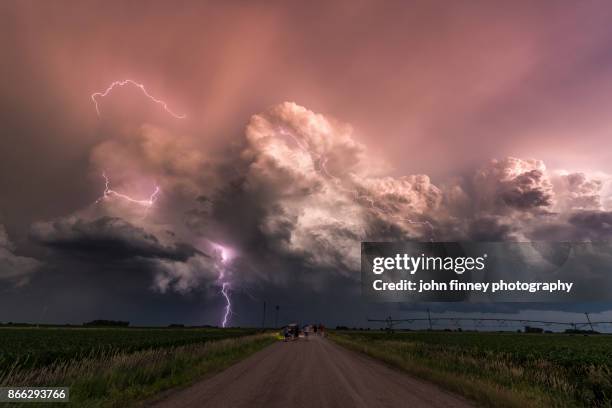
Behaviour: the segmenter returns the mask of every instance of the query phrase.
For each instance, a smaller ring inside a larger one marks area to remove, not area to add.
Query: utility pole
[[[593,326],[590,320],[590,318],[588,312],[586,312],[584,313],[590,326],[592,332],[593,330],[594,332]]]
[[[263,309],[262,326],[262,330],[265,329],[266,310],[266,303],[264,300],[263,305]]]
[[[431,319],[430,310],[431,309],[427,308],[428,319],[429,325],[429,329],[431,332],[432,328],[432,323]]]
[[[388,333],[392,333],[393,331],[393,320],[391,316],[388,316],[388,318],[386,320],[387,327],[387,331]]]
[[[279,305],[276,305],[275,308],[275,328],[278,328],[278,317],[279,309]]]

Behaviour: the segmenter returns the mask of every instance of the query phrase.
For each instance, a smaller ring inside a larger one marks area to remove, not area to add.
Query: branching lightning
[[[102,177],[104,178],[105,182],[105,188],[103,194],[96,202],[97,203],[110,197],[115,197],[134,204],[142,206],[148,208],[152,207],[155,203],[161,191],[157,184],[148,199],[136,199],[130,196],[116,191],[111,188],[110,179],[106,174],[107,173],[102,173]]]
[[[171,110],[166,102],[151,95],[147,90],[144,85],[133,80],[128,79],[112,82],[104,91],[92,93],[90,97],[94,104],[97,115],[100,116],[100,108],[98,102],[98,98],[103,98],[107,96],[117,87],[122,87],[127,85],[131,85],[139,88],[148,99],[161,106],[165,112],[177,119],[184,119],[187,115],[177,113]],[[226,304],[223,315],[221,325],[225,328],[229,322],[230,315],[232,314],[232,308],[230,294],[230,282],[226,277],[227,264],[231,259],[231,251],[221,245],[212,244],[221,253],[220,272],[217,280],[221,289],[220,291],[225,300]],[[147,210],[154,205],[161,191],[158,185],[155,186],[154,190],[148,199],[138,199],[112,189],[110,179],[104,172],[102,175],[105,181],[105,188],[102,196],[95,202],[97,203],[110,197],[114,197],[136,205],[144,206]]]
[[[186,118],[186,114],[179,114],[174,112],[170,109],[165,101],[156,98],[149,93],[143,84],[142,84],[130,79],[115,81],[111,83],[107,89],[102,92],[95,92],[91,94],[91,98],[95,106],[96,111],[99,117],[100,115],[100,111],[97,98],[101,98],[105,97],[110,94],[115,87],[122,87],[128,85],[132,85],[140,89],[145,96],[149,99],[155,103],[159,105],[169,114],[173,117],[177,119],[182,119]]]
[[[301,150],[309,155],[313,162],[315,170],[335,183],[338,188],[354,196],[355,201],[365,201],[371,209],[379,213],[387,215],[412,225],[419,225],[427,227],[430,232],[430,241],[434,242],[434,226],[428,221],[416,221],[409,218],[403,217],[393,213],[379,206],[371,196],[362,194],[356,189],[351,189],[346,187],[340,178],[330,173],[327,167],[328,158],[322,154],[315,152],[297,138],[293,133],[280,127],[280,133],[291,138],[298,147]]]

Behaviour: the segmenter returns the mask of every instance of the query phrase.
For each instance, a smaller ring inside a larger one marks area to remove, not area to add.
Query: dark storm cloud
[[[427,175],[381,176],[364,147],[354,140],[351,127],[292,103],[283,103],[252,117],[238,146],[232,146],[224,157],[211,162],[204,152],[195,150],[194,135],[175,136],[172,132],[151,126],[139,127],[133,138],[123,132],[93,147],[92,164],[97,169],[104,163],[114,162],[114,189],[126,193],[143,184],[143,180],[155,180],[163,193],[153,207],[145,209],[112,195],[66,217],[31,225],[30,240],[53,251],[46,261],[54,263],[47,273],[57,273],[64,267],[96,275],[115,276],[123,280],[130,274],[134,289],[139,285],[152,292],[215,295],[214,289],[222,269],[236,296],[273,298],[273,290],[291,290],[295,302],[308,302],[308,293],[322,295],[335,291],[351,291],[359,278],[359,241],[445,240],[451,239],[485,241],[522,240],[541,237],[570,236],[574,238],[606,237],[607,216],[577,212],[574,203],[601,201],[601,182],[587,175],[564,179],[548,171],[541,160],[510,158],[490,161],[475,171],[474,176],[436,186]],[[235,252],[235,258],[223,268],[214,249],[218,243]],[[121,162],[129,164],[122,173]]]
[[[470,240],[486,242],[493,242],[511,240],[514,232],[515,232],[513,224],[503,217],[495,216],[483,216],[472,221],[469,225],[468,236]]]
[[[232,268],[235,285],[266,287],[267,295],[277,290],[295,290],[297,281],[314,290],[338,292],[355,280],[360,240],[530,239],[548,228],[545,238],[606,236],[606,229],[592,220],[571,219],[576,210],[604,210],[603,179],[591,172],[611,172],[607,153],[610,92],[605,91],[610,83],[610,11],[591,4],[542,7],[528,3],[502,7],[491,4],[418,2],[414,4],[362,2],[353,3],[219,4],[186,1],[181,7],[160,1],[142,5],[89,1],[44,3],[25,2],[2,3],[0,43],[7,63],[1,65],[0,214],[19,250],[40,246],[52,249],[44,281],[50,291],[70,285],[76,294],[82,276],[113,273],[119,281],[135,271],[142,274],[136,285],[161,291],[186,293],[214,281],[220,273],[209,243],[221,243],[237,251]],[[101,101],[102,115],[98,117],[89,97],[113,81],[131,76],[188,117],[185,121],[174,120],[132,88],[123,88]],[[156,183],[163,193],[145,218],[141,209],[113,198],[93,205],[104,189],[103,170],[111,177],[113,189],[145,200]],[[41,231],[34,225],[30,243],[22,239],[33,220],[53,220]],[[591,170],[557,177],[550,169]],[[3,248],[4,258],[15,261],[18,250]],[[355,298],[346,296],[347,314]],[[465,170],[464,179],[447,182]],[[300,105],[279,102],[295,99]]]
[[[0,225],[0,281],[7,281],[18,286],[28,283],[31,276],[42,264],[37,260],[33,258],[17,255],[15,252],[16,248],[9,238],[3,225]]]
[[[589,231],[595,237],[603,238],[604,237],[610,237],[612,234],[612,212],[604,211],[584,211],[573,214],[569,219],[569,223],[579,229]]]
[[[365,147],[356,140],[351,126],[293,103],[285,102],[251,117],[243,136],[216,157],[210,152],[197,149],[198,134],[180,134],[150,125],[112,135],[92,148],[92,165],[99,171],[112,164],[114,189],[121,192],[139,191],[145,180],[155,180],[162,193],[153,207],[144,209],[118,197],[110,196],[70,216],[32,225],[31,240],[67,257],[77,256],[85,263],[100,259],[139,262],[151,273],[151,286],[157,290],[186,293],[211,284],[223,273],[237,291],[272,285],[281,289],[304,283],[314,291],[327,291],[329,283],[339,276],[356,282],[359,277],[359,242],[364,241],[443,240],[518,241],[546,235],[545,229],[562,228],[577,237],[585,236],[577,230],[594,228],[574,215],[572,203],[597,200],[601,182],[587,175],[566,177],[552,174],[541,160],[512,158],[492,160],[475,170],[474,175],[437,186],[428,175],[380,176],[382,170]],[[231,264],[220,267],[218,254],[214,253],[219,244],[235,252]]]
[[[538,170],[532,170],[516,177],[512,183],[508,183],[500,193],[500,199],[507,205],[521,210],[545,207],[551,206],[552,194],[537,187],[540,181],[543,177],[543,173]]]
[[[89,272],[94,274],[96,270],[105,270],[104,265],[112,265],[112,269],[136,270],[141,272],[146,272],[149,277],[146,286],[162,292],[172,290],[183,293],[188,292],[199,286],[205,286],[215,279],[218,272],[215,265],[216,259],[195,248],[190,244],[176,240],[176,234],[163,230],[162,233],[167,236],[162,238],[121,218],[106,216],[89,220],[76,215],[48,222],[40,222],[33,225],[30,233],[32,240],[39,244],[52,249],[56,257],[56,262],[63,262],[62,259],[78,259]]]
[[[539,225],[534,228],[533,234],[534,239],[545,240],[567,241],[571,242],[590,241],[596,242],[601,241],[609,242],[612,238],[612,212],[608,211],[575,211],[563,218]]]
[[[172,245],[163,245],[155,235],[120,218],[106,216],[90,221],[74,217],[61,219],[49,222],[33,224],[31,231],[31,236],[33,240],[42,245],[61,251],[86,254],[93,257],[99,257],[107,259],[146,258],[155,258],[176,261],[185,261],[191,257],[204,254],[188,244],[179,242]]]

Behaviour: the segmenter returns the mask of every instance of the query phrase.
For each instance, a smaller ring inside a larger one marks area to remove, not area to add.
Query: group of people
[[[312,324],[306,325],[302,327],[298,324],[291,324],[284,327],[283,330],[284,341],[294,340],[298,340],[301,334],[302,336],[307,339],[311,333],[317,336],[325,336],[325,327],[321,323],[317,324]]]

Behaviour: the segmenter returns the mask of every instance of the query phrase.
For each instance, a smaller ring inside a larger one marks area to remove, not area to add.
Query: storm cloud
[[[174,240],[176,235],[167,230],[164,238],[159,238],[153,233],[119,218],[106,216],[89,221],[77,216],[73,216],[48,222],[40,222],[33,225],[30,233],[31,239],[40,245],[47,247],[68,257],[73,257],[86,263],[94,263],[98,269],[102,265],[115,265],[123,263],[133,268],[145,269],[153,273],[153,288],[165,292],[170,288],[183,293],[198,286],[212,282],[217,276],[215,265],[216,259],[195,248],[190,244]]]
[[[93,147],[91,158],[93,174],[102,171],[102,164],[113,169],[113,188],[121,192],[138,191],[144,180],[153,180],[161,190],[160,199],[150,208],[142,208],[120,197],[108,196],[70,216],[32,225],[31,236],[34,241],[57,252],[73,253],[80,257],[140,260],[151,266],[153,286],[161,291],[174,290],[182,292],[213,283],[220,273],[215,245],[222,244],[237,254],[230,272],[235,286],[275,282],[282,286],[292,280],[315,276],[320,286],[335,275],[358,280],[361,241],[452,240],[497,241],[554,240],[561,236],[577,240],[603,239],[609,235],[607,213],[584,209],[602,208],[601,187],[603,181],[581,173],[559,174],[549,171],[541,160],[512,158],[495,159],[474,170],[472,176],[448,180],[437,187],[426,174],[388,176],[369,150],[356,140],[351,126],[292,102],[285,102],[251,117],[242,135],[218,157],[209,160],[210,152],[199,149],[197,135],[177,134],[148,125],[137,127],[130,133],[122,133]]]
[[[30,280],[31,276],[41,265],[39,261],[33,258],[24,256],[20,256],[15,253],[16,247],[10,240],[4,226],[0,225],[0,280],[7,281],[12,284],[19,286],[24,285]]]
[[[217,291],[222,270],[231,281],[233,294],[246,300],[235,321],[253,322],[252,300],[278,296],[288,303],[297,287],[329,307],[337,296],[345,300],[343,315],[352,315],[356,303],[360,241],[458,241],[609,240],[610,185],[609,114],[612,61],[609,57],[612,9],[587,3],[542,7],[529,3],[501,7],[491,4],[424,2],[401,4],[354,3],[214,4],[186,1],[181,8],[169,3],[148,3],[146,14],[140,5],[58,1],[51,4],[16,2],[2,5],[3,46],[0,157],[0,221],[9,233],[0,234],[0,273],[3,289],[21,285],[8,305],[39,305],[38,294],[68,300],[89,284],[91,290],[77,303],[104,311],[109,299],[146,300],[204,298],[223,302]],[[118,88],[92,104],[91,95],[127,77],[144,84],[150,92],[187,117],[179,120],[131,86]],[[232,261],[222,265],[219,247],[233,250]],[[116,294],[114,282],[128,282],[130,291]],[[33,300],[21,300],[29,289]]]

